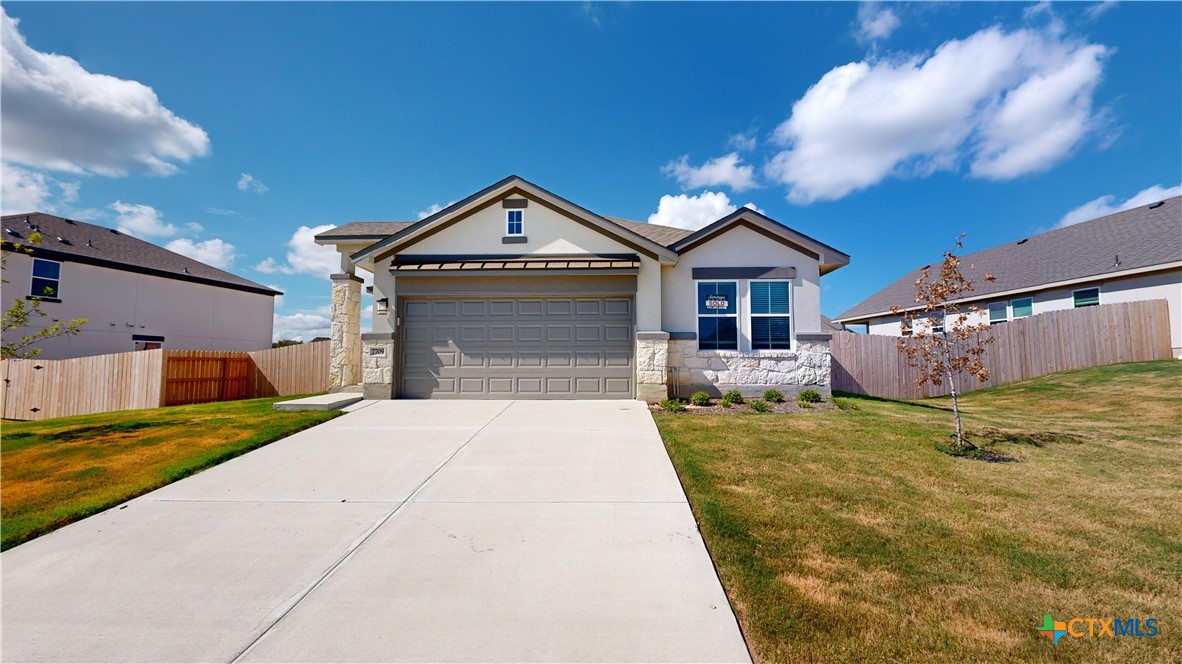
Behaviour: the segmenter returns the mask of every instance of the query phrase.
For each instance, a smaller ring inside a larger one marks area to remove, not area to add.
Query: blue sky
[[[1178,192],[1182,168],[1182,3],[795,3],[459,4],[167,3],[8,3],[3,20],[3,211],[38,209],[123,229],[286,292],[277,310],[276,335],[309,338],[327,331],[328,274],[336,260],[309,243],[314,228],[357,220],[410,220],[515,173],[601,214],[686,226],[699,225],[750,202],[778,221],[850,253],[852,264],[824,278],[822,311],[836,315],[909,270],[936,257],[963,231],[970,251]]]

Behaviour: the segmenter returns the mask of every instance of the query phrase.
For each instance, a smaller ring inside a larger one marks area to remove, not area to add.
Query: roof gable
[[[1035,290],[1044,285],[1099,278],[1105,275],[1182,262],[1182,196],[1143,206],[961,256],[962,271],[976,286],[970,300],[986,299],[993,294]],[[834,319],[840,322],[851,322],[865,318],[888,314],[893,306],[908,308],[914,306],[914,284],[923,268],[916,268]],[[996,279],[988,283],[984,278],[987,272]]]
[[[676,253],[643,235],[591,212],[517,176],[511,176],[438,212],[404,228],[352,255],[355,262],[380,260],[394,253],[402,251],[458,222],[492,206],[507,198],[523,197],[639,252],[669,263],[676,262]]]
[[[745,227],[817,260],[821,266],[820,274],[825,274],[849,263],[849,256],[808,236],[793,230],[757,211],[747,208],[740,208],[715,222],[674,242],[669,247],[681,254],[689,251],[734,228]]]

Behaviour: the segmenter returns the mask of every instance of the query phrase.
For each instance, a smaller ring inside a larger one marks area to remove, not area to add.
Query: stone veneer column
[[[638,331],[636,338],[636,398],[650,403],[656,403],[668,398],[668,359],[669,333],[662,331]]]
[[[832,358],[830,348],[831,334],[797,334],[797,349],[796,382],[802,387],[811,387],[824,393],[828,391],[831,381],[831,368]]]
[[[365,399],[393,399],[396,381],[395,345],[394,333],[368,333],[361,335],[363,350],[362,357],[363,395]]]
[[[360,359],[361,352],[360,337],[361,298],[362,279],[350,274],[331,274],[332,285],[331,302],[331,337],[329,379],[330,392],[361,383]]]

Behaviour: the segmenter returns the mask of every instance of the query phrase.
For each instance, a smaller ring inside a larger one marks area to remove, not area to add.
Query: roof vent
[[[59,242],[63,244],[70,245],[72,244],[69,240],[61,236],[57,236],[57,238],[56,238]]]
[[[1024,238],[1016,243],[1017,245],[1021,245],[1027,242],[1028,240],[1028,238]]]
[[[191,274],[188,268],[189,267],[184,267],[182,271],[186,274]]]
[[[108,229],[109,231],[110,232],[114,234],[119,235],[120,233],[118,230],[114,229]]]
[[[94,247],[91,240],[89,239],[88,238],[86,245],[88,247]]]
[[[11,235],[17,237],[21,237],[20,233],[12,229],[8,228],[5,228],[6,232]]]
[[[1114,256],[1114,262],[1112,266],[1114,268],[1118,267],[1121,265],[1121,261],[1118,254]]]
[[[76,222],[70,219],[63,219],[64,222],[71,225],[76,225]]]
[[[1155,209],[1162,206],[1162,204],[1163,206],[1165,201],[1158,201],[1147,206],[1149,210],[1150,209]]]

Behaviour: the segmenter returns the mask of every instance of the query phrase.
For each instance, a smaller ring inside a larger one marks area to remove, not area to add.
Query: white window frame
[[[900,329],[900,336],[906,337],[910,337],[914,335],[914,324],[909,324],[904,316],[899,319]]]
[[[1011,311],[1011,303],[1008,301],[1003,301],[999,302],[989,302],[986,307],[987,318],[990,325],[1009,322],[1012,318]],[[995,321],[993,315],[993,311],[990,307],[999,303],[1005,307],[1004,313],[1004,317]]]
[[[29,297],[48,301],[61,300],[62,262],[38,257],[32,257],[33,261],[30,266],[30,284],[29,289],[30,293]],[[37,276],[35,268],[38,261],[56,264],[58,267],[58,277],[55,281],[57,285],[54,289],[54,295],[48,296],[34,292],[34,280],[40,279],[47,281],[52,281],[49,278]]]
[[[693,289],[694,301],[693,309],[695,316],[695,332],[698,336],[697,341],[698,352],[738,352],[742,350],[744,345],[744,332],[742,328],[742,315],[743,311],[740,284],[743,280],[733,279],[702,279],[693,281],[694,285]],[[728,314],[701,314],[698,309],[699,286],[704,283],[730,283],[735,285],[735,294],[734,313]],[[711,318],[734,318],[736,329],[736,344],[734,349],[708,348],[702,348],[701,343],[699,319],[704,317]]]
[[[782,352],[794,349],[795,345],[794,339],[793,292],[791,279],[748,279],[746,288],[747,304],[745,309],[748,321],[747,340],[748,350],[759,353],[773,353]],[[752,297],[751,292],[751,284],[762,282],[769,283],[774,282],[785,283],[788,290],[788,314],[758,314],[752,313],[751,308]],[[757,318],[788,317],[789,343],[788,348],[765,348],[755,349],[754,344],[754,328],[753,319]],[[740,337],[744,336],[740,329]]]
[[[1072,290],[1072,300],[1073,308],[1086,308],[1086,306],[1099,306],[1102,302],[1102,294],[1100,286],[1093,286],[1091,287],[1081,288]],[[1078,292],[1094,290],[1096,291],[1096,305],[1086,305],[1082,307],[1076,304],[1076,295]]]
[[[524,224],[525,226],[525,210],[518,208],[506,210],[506,218],[505,235],[508,237],[517,237],[525,235]],[[512,217],[514,213],[520,214],[520,228],[519,232],[512,232],[511,229]]]
[[[1033,297],[1024,297],[1022,298],[1016,298],[1010,301],[1010,320],[1017,320],[1023,318],[1030,317],[1034,315],[1033,307],[1034,301]],[[1028,299],[1030,303],[1030,314],[1027,316],[1016,316],[1016,309],[1014,305],[1016,302],[1020,302]]]

